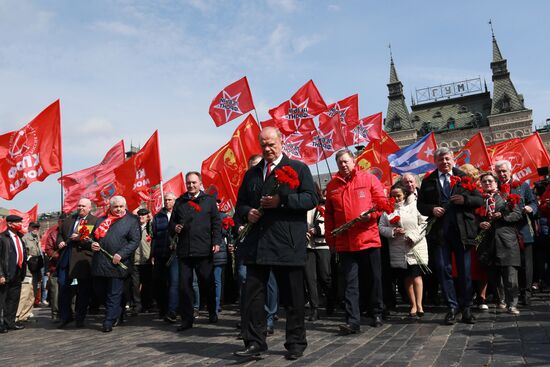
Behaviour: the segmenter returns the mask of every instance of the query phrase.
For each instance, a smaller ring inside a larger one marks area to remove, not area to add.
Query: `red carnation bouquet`
[[[357,217],[352,220],[347,222],[331,231],[331,234],[336,237],[336,236],[340,235],[349,229],[358,222],[362,221],[365,216],[376,211],[382,211],[390,214],[394,212],[395,200],[394,198],[386,199],[388,198],[380,198],[376,199],[373,207],[366,211],[362,213]]]
[[[391,220],[390,218],[389,222],[392,225],[397,225],[395,226],[399,225],[401,219],[399,215],[394,216]]]
[[[235,223],[232,217],[226,217],[222,219],[222,226],[224,230],[227,230],[235,226]]]
[[[78,230],[79,240],[82,241],[86,241],[90,239],[91,230],[93,229],[93,225],[88,225],[86,219],[79,224]]]
[[[274,173],[276,183],[268,196],[272,196],[278,193],[281,187],[286,185],[291,189],[295,189],[299,187],[300,183],[299,176],[297,172],[290,166],[287,165],[275,170]],[[238,242],[243,242],[245,238],[251,230],[253,223],[247,223],[240,232],[238,238]],[[262,215],[263,213],[264,209],[260,206],[258,209]]]
[[[482,221],[488,221],[490,225],[489,229],[482,229],[475,238],[474,243],[476,248],[484,242],[487,238],[489,232],[493,226],[494,222],[499,219],[493,218],[489,220],[489,211],[487,205],[485,205],[474,210],[475,214],[481,217]],[[517,194],[509,194],[510,184],[505,184],[501,186],[500,196],[505,200],[506,209],[512,211],[521,201],[521,196]],[[485,193],[484,195],[484,199],[487,199],[490,195]],[[514,188],[519,187],[522,183],[518,183]],[[514,183],[519,181],[515,181],[511,184],[514,185]]]

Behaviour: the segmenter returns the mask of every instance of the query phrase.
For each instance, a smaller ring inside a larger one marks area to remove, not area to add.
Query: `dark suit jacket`
[[[7,283],[16,283],[20,282],[25,278],[26,260],[26,252],[22,240],[22,236],[18,234],[21,241],[23,256],[23,262],[21,270],[17,266],[17,254],[15,249],[15,245],[9,233],[9,230],[0,233],[0,275],[5,277]]]
[[[265,182],[263,178],[264,160],[246,172],[241,186],[239,190],[235,215],[240,223],[246,224],[248,212],[253,208],[259,208],[261,196],[270,194],[276,183],[274,172],[284,166],[291,166],[299,174],[300,186],[296,189],[289,189],[285,184],[279,191],[281,203],[278,208],[264,210],[263,216],[253,227],[242,243],[237,243],[243,250],[245,264],[277,265],[290,266],[305,266],[306,252],[307,211],[315,207],[319,201],[314,188],[313,178],[309,169],[304,163],[289,159],[285,154],[280,163],[274,169]]]
[[[451,195],[459,194],[464,196],[464,205],[458,205],[450,204],[445,215],[436,221],[426,239],[432,243],[440,244],[448,242],[443,229],[443,220],[450,220],[444,216],[454,215],[456,222],[460,236],[460,239],[463,245],[473,245],[478,230],[474,213],[475,209],[483,205],[483,199],[480,192],[476,190],[472,192],[465,190],[459,182],[452,189]],[[425,216],[433,218],[433,207],[442,207],[443,192],[439,179],[437,169],[424,177],[418,194],[417,207],[420,213]],[[466,175],[463,171],[453,167],[451,175],[462,177]]]
[[[57,244],[63,241],[70,247],[69,272],[69,277],[72,278],[81,278],[79,279],[91,278],[91,266],[93,253],[92,253],[89,241],[70,240],[75,225],[75,221],[79,220],[77,214],[74,214],[64,220],[58,233],[57,240]],[[87,221],[87,225],[95,225],[97,221],[96,217],[90,214],[84,219]]]

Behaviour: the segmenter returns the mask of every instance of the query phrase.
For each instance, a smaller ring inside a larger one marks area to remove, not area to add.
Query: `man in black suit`
[[[279,130],[269,126],[261,132],[259,137],[263,158],[257,165],[247,171],[239,190],[235,215],[241,223],[252,224],[251,230],[239,245],[244,248],[244,262],[247,266],[246,287],[246,296],[242,326],[242,332],[245,349],[234,353],[235,355],[245,357],[258,356],[267,349],[266,338],[266,313],[264,308],[267,282],[272,270],[279,286],[281,303],[286,307],[286,359],[294,360],[302,356],[307,346],[304,318],[304,271],[306,252],[307,211],[315,207],[318,202],[311,173],[308,167],[301,162],[290,159],[282,153],[282,136]],[[299,187],[292,189],[283,184],[274,192],[276,171],[286,166],[291,168],[298,173]]]
[[[423,215],[437,219],[427,236],[428,245],[433,249],[435,269],[449,309],[444,322],[449,325],[455,324],[457,312],[462,311],[462,321],[470,324],[475,323],[475,319],[470,310],[473,294],[470,269],[471,259],[470,249],[477,234],[477,226],[475,220],[474,210],[483,204],[482,195],[476,190],[470,191],[464,188],[461,183],[457,181],[467,174],[454,167],[453,153],[450,149],[442,147],[434,151],[434,158],[437,169],[424,177],[418,196],[417,205],[419,212]],[[451,257],[451,253],[455,254],[458,276],[458,293],[453,283]]]
[[[169,232],[172,237],[177,236],[176,252],[179,265],[179,290],[180,296],[179,301],[182,322],[177,331],[184,331],[193,327],[194,316],[193,303],[193,269],[196,273],[199,287],[199,293],[205,297],[209,314],[209,322],[215,324],[218,320],[215,296],[215,287],[213,269],[213,254],[219,252],[221,240],[221,222],[215,198],[201,191],[202,182],[200,172],[191,171],[186,174],[185,178],[187,192],[176,200],[169,224]]]
[[[93,253],[90,248],[89,241],[84,240],[79,232],[83,226],[91,226],[92,229],[98,219],[90,214],[91,208],[91,201],[85,197],[79,200],[76,213],[66,218],[60,227],[57,238],[58,247],[61,252],[57,268],[57,274],[59,289],[59,306],[61,323],[57,328],[64,328],[76,318],[76,326],[80,328],[84,326],[84,321],[92,293],[92,286],[91,265]],[[73,289],[72,283],[76,283],[76,288],[75,317],[73,318],[71,308]]]
[[[0,315],[4,314],[0,324],[0,333],[5,333],[9,330],[19,330],[25,327],[21,324],[15,322],[21,291],[21,284],[26,272],[26,253],[23,245],[21,232],[22,228],[22,218],[16,215],[8,215],[6,219],[8,229],[0,234]]]

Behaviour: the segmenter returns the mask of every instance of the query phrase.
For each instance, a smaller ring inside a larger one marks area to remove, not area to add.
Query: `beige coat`
[[[418,211],[416,205],[416,199],[415,195],[410,195],[402,205],[397,204],[394,213],[388,215],[384,213],[380,220],[379,229],[381,235],[388,238],[389,242],[390,258],[391,267],[406,269],[408,264],[413,265],[417,264],[416,258],[413,251],[413,247],[419,257],[422,263],[427,265],[428,261],[428,255],[427,242],[425,238],[425,231],[427,217],[421,215]],[[394,237],[394,229],[399,226],[405,229],[405,236]],[[400,217],[399,224],[390,224],[390,220],[396,216]],[[407,239],[407,238],[412,240],[415,244],[412,248]]]

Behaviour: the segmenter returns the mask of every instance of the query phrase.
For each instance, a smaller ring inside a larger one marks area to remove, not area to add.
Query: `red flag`
[[[209,157],[202,162],[201,170],[203,178],[203,187],[208,188],[213,185],[217,188],[218,198],[221,202],[221,208],[235,205],[238,191],[244,175],[247,169],[247,161],[250,156],[256,154],[260,154],[259,137],[260,130],[254,118],[250,114],[237,128],[231,137],[230,141]]]
[[[536,168],[550,165],[550,158],[538,132],[523,139],[516,138],[508,141],[496,144],[487,148],[493,164],[497,161],[502,160],[508,160],[512,166],[512,174],[514,179],[522,181],[530,180],[535,181],[539,179]]]
[[[277,129],[277,126],[274,120],[272,119],[267,119],[269,120],[261,121],[260,124],[262,129],[266,128],[267,127],[276,127]]]
[[[393,182],[393,174],[387,158],[390,154],[394,153],[400,149],[398,145],[393,140],[385,131],[382,131],[381,139],[375,141],[371,141],[359,156],[356,157],[356,163],[359,169],[364,170],[368,170],[373,174],[387,187],[391,186]]]
[[[333,115],[333,117],[321,124],[318,130],[314,130],[309,133],[310,135],[309,143],[305,144],[305,147],[309,152],[304,155],[310,157],[316,161],[312,162],[306,162],[306,164],[312,164],[327,159],[337,151],[345,147],[346,144],[342,135],[340,119],[340,115]]]
[[[313,122],[313,117],[328,109],[323,99],[312,80],[310,80],[305,84],[288,100],[278,106],[268,111],[277,125],[284,134],[289,134],[299,130],[312,130],[315,128]]]
[[[345,132],[345,139],[348,144],[352,145],[356,145],[364,143],[368,143],[375,140],[381,139],[382,135],[382,112],[380,112],[364,118],[360,120],[355,124],[349,124]]]
[[[0,197],[10,200],[18,193],[26,188],[31,182],[42,181],[51,174],[60,171],[62,167],[62,156],[61,135],[60,104],[58,99],[44,110],[29,123],[18,131],[13,131],[0,136]]]
[[[470,139],[455,155],[455,161],[457,166],[460,166],[464,164],[471,164],[480,169],[486,171],[490,170],[491,166],[491,162],[482,133],[480,132],[470,138]]]
[[[297,131],[291,134],[283,136],[282,149],[283,151],[289,158],[301,161],[308,165],[316,163],[318,158],[317,154],[317,150],[307,148],[308,144],[311,144],[313,136],[317,134],[315,130],[307,130],[305,131]]]
[[[122,139],[112,147],[105,155],[102,161],[97,165],[60,177],[58,181],[63,185],[64,193],[63,213],[69,213],[75,209],[80,198],[86,197],[99,206],[103,205],[105,199],[101,196],[100,189],[115,180],[114,169],[124,163],[125,157],[124,143]]]
[[[22,225],[23,223],[22,233],[27,233],[30,222],[36,222],[38,215],[38,204],[37,204],[27,212],[22,212],[16,209],[9,209],[9,215],[15,215],[19,216],[23,218]],[[0,232],[4,232],[7,228],[6,220],[1,218],[0,223]]]
[[[183,174],[180,172],[162,185],[162,189],[164,193],[173,192],[176,198],[183,194],[186,190]],[[160,187],[152,193],[152,200],[151,211],[153,215],[154,215],[160,211],[164,205],[163,200],[163,196],[161,192],[161,188]]]
[[[327,106],[328,111],[322,112],[319,116],[319,121],[320,129],[324,124],[329,123],[331,118],[337,114],[339,115],[339,125],[344,139],[348,144],[348,139],[346,139],[346,132],[349,126],[356,126],[359,120],[358,107],[358,94],[353,95]]]
[[[114,170],[115,178],[114,188],[109,185],[104,186],[101,194],[107,201],[114,193],[124,196],[127,202],[128,209],[131,211],[139,206],[142,200],[149,198],[149,192],[152,187],[158,184],[162,181],[158,135],[158,130],[154,133],[140,150],[121,165]]]
[[[254,109],[254,105],[251,93],[246,76],[227,86],[213,99],[209,109],[209,113],[218,127],[233,119],[238,117]]]

